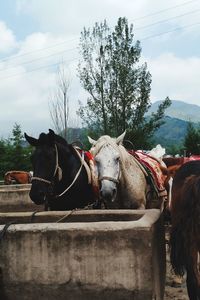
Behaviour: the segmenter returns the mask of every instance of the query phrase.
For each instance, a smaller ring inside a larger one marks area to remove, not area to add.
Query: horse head
[[[41,133],[38,139],[29,136],[25,133],[25,137],[29,144],[35,147],[35,150],[32,155],[31,159],[33,167],[32,186],[30,192],[30,199],[37,204],[41,204],[45,203],[46,198],[53,196],[53,187],[56,181],[61,180],[62,176],[62,170],[59,165],[58,151],[56,141],[56,137],[58,137],[54,132],[54,131],[50,129],[48,134]]]
[[[120,153],[118,147],[123,141],[126,132],[125,132],[117,138],[112,138],[106,135],[101,137],[96,141],[88,137],[89,141],[92,145],[91,152],[94,156],[96,164],[96,168],[100,185],[100,197],[102,202],[104,202],[105,206],[109,208],[113,208],[117,193],[117,189],[120,179]]]

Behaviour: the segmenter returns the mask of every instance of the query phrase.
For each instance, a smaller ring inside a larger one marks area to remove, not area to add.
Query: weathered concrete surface
[[[164,228],[158,210],[148,210],[144,211],[81,211],[75,212],[77,220],[82,215],[87,216],[91,215],[96,216],[96,222],[90,222],[44,223],[10,225],[5,236],[0,243],[0,299],[11,300],[52,300],[56,299],[79,300],[121,300],[132,299],[142,300],[163,299],[165,279],[165,253]],[[106,215],[106,220],[109,220],[109,212],[113,215],[118,215],[120,221],[102,221],[102,215]],[[64,214],[54,212],[53,215],[63,222],[68,220],[63,218]],[[52,212],[40,213],[43,218],[45,214],[51,216]],[[127,219],[129,213],[129,221],[122,221],[123,218]],[[125,216],[120,218],[120,214]],[[1,224],[0,229],[4,228]]]
[[[30,190],[31,184],[16,184],[12,185],[1,185],[0,188],[0,212],[18,212],[38,210],[40,211],[44,210],[44,206],[42,205],[35,205],[31,200],[29,196],[29,192]]]

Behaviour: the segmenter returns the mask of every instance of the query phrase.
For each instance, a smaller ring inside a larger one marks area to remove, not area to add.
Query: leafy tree
[[[105,21],[101,24],[96,23],[92,30],[83,28],[85,29],[81,32],[80,45],[82,58],[79,63],[79,76],[81,84],[89,94],[87,105],[83,106],[80,102],[79,114],[90,130],[97,133],[97,135],[104,134],[108,134],[117,136],[127,129],[127,138],[133,141],[136,147],[146,146],[155,131],[162,124],[165,109],[172,103],[168,98],[162,102],[157,111],[148,118],[144,117],[151,105],[150,101],[151,79],[151,75],[147,69],[147,64],[139,65],[139,61],[141,53],[141,49],[139,41],[134,42],[133,25],[129,26],[126,18],[119,18],[117,24],[112,32]]]
[[[12,134],[11,138],[10,138],[6,140],[1,139],[0,142],[0,158],[1,156],[0,165],[0,178],[3,179],[4,175],[7,171],[14,170],[22,170],[27,171],[31,170],[31,166],[30,157],[32,150],[32,148],[28,145],[26,145],[21,131],[21,128],[19,124],[15,123],[13,127]]]
[[[195,128],[193,124],[190,122],[189,121],[186,134],[184,142],[184,144],[186,151],[187,155],[191,154],[195,154],[196,155],[200,154],[200,126],[197,128]]]

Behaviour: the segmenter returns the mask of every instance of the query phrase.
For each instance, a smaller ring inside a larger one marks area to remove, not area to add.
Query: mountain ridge
[[[195,104],[190,104],[180,100],[172,100],[172,104],[165,110],[165,116],[169,116],[170,117],[175,118],[189,122],[189,121],[197,123],[200,122],[200,106]],[[156,112],[159,105],[163,101],[159,100],[153,103],[148,111],[147,115],[152,114],[150,113]]]

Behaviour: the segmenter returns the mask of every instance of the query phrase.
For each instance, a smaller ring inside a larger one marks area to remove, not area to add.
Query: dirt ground
[[[166,276],[165,295],[164,300],[172,300],[170,299],[177,300],[188,300],[187,288],[186,287],[185,276],[182,280],[182,283],[178,285],[174,285],[174,281],[173,280],[174,276],[172,272],[169,260],[169,252],[168,245],[166,245]],[[168,242],[168,234],[166,234],[166,239]]]

